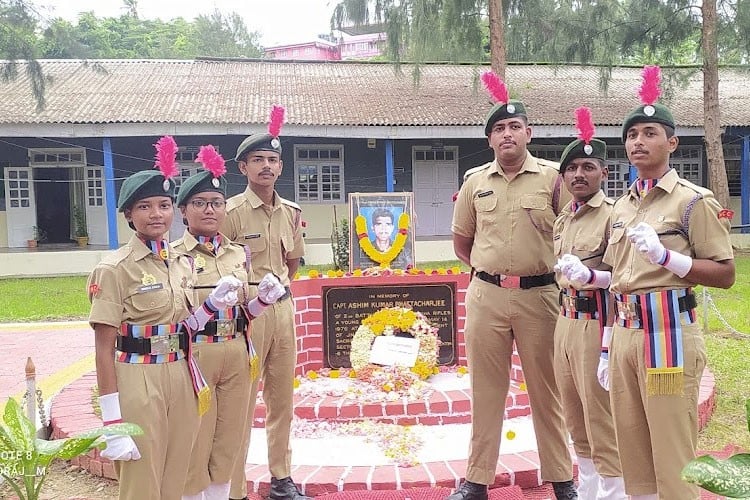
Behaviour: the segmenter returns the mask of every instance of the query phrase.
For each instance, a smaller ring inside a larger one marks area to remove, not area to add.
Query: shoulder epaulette
[[[475,167],[469,169],[464,173],[463,177],[463,181],[466,181],[466,179],[475,173],[485,170],[491,166],[493,162],[488,162],[488,163]]]
[[[697,193],[703,196],[709,195],[713,196],[713,192],[709,189],[699,186],[687,180],[682,178],[678,178],[677,183],[683,186],[687,187],[691,189]]]
[[[226,210],[229,211],[234,209],[244,204],[247,200],[243,193],[230,197],[227,201],[226,204]]]
[[[560,163],[541,158],[536,158],[538,166],[542,166],[552,168],[557,171],[559,171],[559,164]]]
[[[124,245],[119,248],[110,254],[104,257],[101,262],[104,264],[112,266],[116,266],[119,264],[129,256],[132,250],[128,245]]]
[[[294,202],[281,197],[278,198],[281,203],[291,207],[299,211],[301,211],[302,210],[300,206],[296,203]]]

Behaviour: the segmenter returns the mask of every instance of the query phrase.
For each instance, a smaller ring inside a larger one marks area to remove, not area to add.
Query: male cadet
[[[553,239],[555,255],[559,259],[557,266],[561,308],[556,327],[554,366],[558,386],[560,390],[566,422],[573,441],[578,463],[578,496],[583,499],[626,500],[608,395],[597,379],[597,370],[603,334],[611,336],[612,326],[607,326],[610,271],[602,260],[609,236],[608,224],[613,201],[605,196],[600,187],[609,174],[606,165],[606,143],[593,137],[595,131],[589,108],[580,107],[575,112],[579,138],[566,147],[560,160],[560,170],[565,186],[574,197],[555,222]]]
[[[487,486],[495,482],[506,396],[508,391],[514,339],[521,358],[532,407],[532,417],[539,448],[542,479],[552,481],[557,499],[578,498],[572,479],[572,465],[558,389],[555,382],[553,367],[553,335],[558,312],[558,291],[552,270],[554,263],[552,229],[558,207],[567,204],[570,196],[563,188],[556,164],[535,158],[526,150],[532,134],[523,102],[509,99],[504,83],[491,72],[481,76],[497,103],[491,110],[485,122],[485,133],[496,160],[474,170],[465,180],[457,196],[452,223],[454,250],[459,259],[473,267],[473,277],[467,290],[465,336],[472,392],[472,431],[466,479],[448,500],[484,500],[488,498]]]
[[[221,230],[228,237],[250,247],[253,278],[257,282],[267,273],[274,273],[287,289],[287,293],[252,322],[252,341],[258,353],[263,384],[263,397],[266,407],[266,424],[269,469],[272,477],[270,496],[272,500],[310,498],[300,493],[291,477],[290,427],[293,415],[293,385],[296,360],[296,343],[293,302],[288,287],[297,269],[304,250],[300,206],[283,198],[275,191],[274,186],[282,171],[281,144],[278,135],[280,128],[278,113],[274,111],[268,128],[271,133],[251,135],[240,144],[235,159],[239,164],[239,171],[247,177],[248,187],[244,192],[229,199],[227,203],[227,216]],[[237,499],[246,497],[245,465],[258,387],[258,378],[252,383],[245,444],[233,471],[230,498]]]
[[[660,70],[654,66],[644,68],[640,105],[628,115],[623,125],[622,136],[628,158],[638,171],[638,178],[615,204],[611,215],[610,238],[603,261],[612,267],[611,288],[616,301],[616,317],[610,349],[609,379],[612,410],[626,492],[635,500],[696,500],[700,498],[699,488],[680,480],[680,471],[695,455],[698,427],[697,408],[700,380],[706,361],[705,348],[699,325],[695,323],[696,300],[691,287],[695,284],[729,289],[734,282],[735,270],[729,235],[731,212],[722,209],[710,191],[682,179],[669,165],[670,155],[678,146],[673,116],[668,108],[658,103]],[[600,380],[607,382],[608,361],[600,360]]]

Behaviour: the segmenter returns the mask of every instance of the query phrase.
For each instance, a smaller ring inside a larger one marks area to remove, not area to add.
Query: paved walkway
[[[0,324],[0,412],[3,408],[9,396],[20,399],[26,391],[25,372],[27,358],[31,357],[36,369],[37,388],[42,390],[43,397],[46,401],[68,384],[94,369],[94,335],[87,322],[55,322],[51,323],[24,323]]]

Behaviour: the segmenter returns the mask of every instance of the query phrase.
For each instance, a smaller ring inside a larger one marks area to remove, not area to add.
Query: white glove
[[[216,286],[209,295],[206,300],[210,308],[216,311],[226,309],[237,304],[238,300],[238,295],[237,291],[243,287],[243,283],[234,276],[224,276],[219,279]]]
[[[627,236],[638,252],[652,264],[660,265],[665,259],[666,249],[660,241],[659,237],[653,227],[644,222],[640,222],[633,228],[627,229]]]
[[[604,390],[608,391],[610,390],[609,377],[608,354],[609,353],[603,352],[600,357],[598,366],[597,371],[597,376],[599,383]]]
[[[280,282],[277,277],[270,273],[268,273],[263,277],[258,286],[258,298],[266,304],[273,304],[286,293],[286,289]]]
[[[597,370],[597,378],[601,386],[608,392],[610,388],[609,381],[609,373],[608,358],[612,335],[613,331],[613,327],[603,327],[602,346],[602,351]]]
[[[587,284],[592,277],[590,269],[582,263],[580,259],[576,256],[571,254],[564,254],[558,262],[554,269],[558,271],[575,286],[581,286]]]
[[[104,439],[107,447],[101,452],[101,456],[113,460],[137,460],[141,458],[140,453],[132,437],[119,435],[107,436],[105,434]],[[99,402],[103,424],[119,423],[122,421],[119,401],[119,393],[110,393],[99,397]]]
[[[636,248],[651,264],[661,265],[681,278],[683,278],[689,273],[692,266],[692,258],[675,251],[667,250],[659,240],[659,236],[651,226],[646,223],[642,222],[630,229],[629,228],[627,233],[630,240],[636,247]]]
[[[611,273],[608,271],[593,270],[583,264],[577,256],[570,254],[564,254],[554,267],[555,271],[558,271],[576,287],[580,287],[587,284],[591,284],[598,288],[608,288],[611,280]]]

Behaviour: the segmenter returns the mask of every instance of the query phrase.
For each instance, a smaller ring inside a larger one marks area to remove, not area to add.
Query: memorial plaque
[[[334,368],[350,367],[349,357],[352,339],[362,320],[367,316],[383,308],[390,307],[408,307],[415,311],[420,312],[438,329],[438,336],[441,341],[438,359],[440,366],[456,363],[456,324],[455,283],[410,284],[371,286],[323,287],[322,295],[325,363],[327,367]]]

